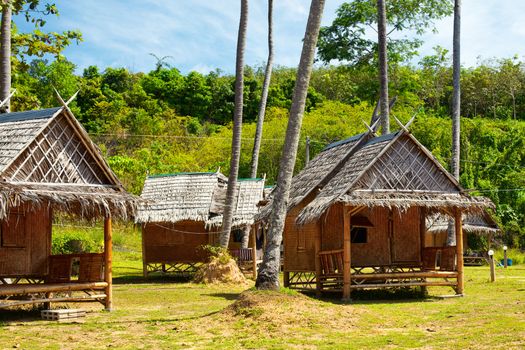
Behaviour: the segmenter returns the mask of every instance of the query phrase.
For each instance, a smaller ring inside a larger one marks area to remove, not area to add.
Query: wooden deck
[[[434,249],[427,249],[422,264],[396,264],[377,266],[352,266],[350,277],[350,289],[370,289],[439,286],[448,286],[456,288],[458,284],[458,273],[455,269],[454,247]],[[321,273],[317,279],[315,271],[297,271],[285,273],[285,286],[293,289],[308,290],[315,290],[319,293],[326,291],[343,291],[343,249],[338,250],[322,251],[318,254]]]
[[[0,277],[0,309],[8,307],[29,304],[44,303],[48,305],[52,302],[85,302],[90,301],[99,302],[105,305],[108,298],[108,292],[109,283],[104,280],[104,254],[89,253],[85,254],[52,255],[48,257],[49,272],[46,276],[36,279],[30,276],[20,276],[14,279],[9,279],[5,276]]]

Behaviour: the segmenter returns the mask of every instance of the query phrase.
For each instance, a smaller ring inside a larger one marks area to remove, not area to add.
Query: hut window
[[[23,248],[25,245],[25,217],[21,214],[15,213],[11,213],[8,218],[8,220],[3,221],[1,225],[1,230],[0,234],[1,238],[1,246],[6,247]]]
[[[242,243],[243,235],[243,230],[241,229],[235,229],[232,231],[233,235],[233,242],[236,243]]]
[[[352,227],[351,232],[351,243],[367,243],[367,228],[365,227]]]

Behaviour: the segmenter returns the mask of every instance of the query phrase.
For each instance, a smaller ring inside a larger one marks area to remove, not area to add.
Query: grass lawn
[[[466,297],[441,299],[435,297],[453,293],[451,288],[429,288],[430,297],[423,299],[406,293],[393,296],[388,294],[355,294],[352,303],[342,303],[339,295],[320,299],[285,290],[279,293],[244,291],[252,286],[206,286],[165,279],[143,280],[140,254],[128,249],[116,249],[114,265],[114,312],[104,312],[99,304],[69,305],[90,310],[86,318],[76,322],[60,323],[40,320],[38,310],[19,310],[0,311],[0,349],[99,349],[116,348],[120,349],[233,348],[275,348],[279,349],[302,348],[350,349],[355,348],[500,349],[525,349],[525,265],[512,266],[505,270],[498,267],[496,283],[489,283],[488,267],[466,267]]]

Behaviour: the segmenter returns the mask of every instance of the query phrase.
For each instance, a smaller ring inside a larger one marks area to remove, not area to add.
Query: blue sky
[[[84,42],[70,47],[65,51],[66,57],[78,66],[79,71],[90,65],[102,67],[125,67],[135,72],[153,70],[156,60],[149,53],[159,56],[173,56],[166,61],[185,73],[194,70],[205,73],[216,68],[229,73],[234,72],[235,50],[238,24],[239,0],[210,1],[206,0],[104,0],[75,1],[55,0],[61,14],[59,18],[49,18],[44,30],[57,31],[77,29],[83,33]],[[523,23],[525,16],[525,1],[509,0],[463,0],[462,33],[462,63],[466,66],[474,66],[479,58],[519,56],[522,60],[525,55],[525,27]],[[298,63],[308,12],[309,0],[276,0],[274,5],[275,64],[295,67]],[[245,60],[248,65],[263,65],[267,55],[266,32],[266,0],[250,0],[248,35]],[[423,37],[425,44],[420,51],[422,55],[432,54],[432,47],[439,45],[451,50],[452,18],[447,18],[437,23],[438,34],[430,33]],[[327,0],[323,20],[324,25],[331,23],[342,0]],[[20,17],[17,22],[23,29],[28,27]]]

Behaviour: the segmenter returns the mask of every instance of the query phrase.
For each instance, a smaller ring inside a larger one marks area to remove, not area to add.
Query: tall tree
[[[387,134],[390,132],[389,113],[388,81],[387,42],[386,19],[386,11],[385,0],[377,0],[378,45],[379,69],[380,91],[380,104],[381,122],[382,134]]]
[[[297,77],[294,89],[285,140],[281,157],[275,192],[272,203],[272,208],[269,220],[269,230],[267,236],[267,243],[262,264],[257,277],[256,285],[257,289],[269,289],[274,290],[279,288],[280,248],[286,215],[292,176],[297,154],[297,150],[307,94],[319,31],[325,0],[312,0],[303,45],[299,66],[297,72]]]
[[[268,0],[268,57],[265,72],[258,113],[256,129],[252,153],[250,177],[253,178],[257,177],[258,164],[261,142],[268,94],[272,71],[273,61],[273,0]],[[245,227],[241,244],[241,248],[248,248],[249,240],[250,227]]]
[[[1,32],[0,45],[0,100],[3,101],[9,96],[11,87],[11,25],[12,9],[10,0],[4,0],[2,4],[2,15],[0,27]],[[2,112],[10,112],[10,102],[8,101],[2,109]]]
[[[336,16],[331,25],[321,28],[319,43],[319,56],[321,60],[328,63],[332,60],[346,62],[351,65],[364,64],[373,64],[377,59],[377,42],[367,35],[370,29],[375,30],[378,18],[376,0],[354,0],[342,4],[337,11]],[[389,56],[392,61],[400,62],[414,56],[423,42],[416,36],[404,37],[398,34],[406,29],[420,35],[429,29],[434,30],[434,21],[450,15],[452,11],[451,0],[397,0],[385,2],[387,19],[392,30],[387,34],[396,33],[395,37],[391,37],[389,41]]]
[[[459,182],[460,170],[460,90],[460,35],[461,13],[461,0],[455,0],[454,7],[454,18],[453,41],[453,85],[452,108],[452,174]],[[449,222],[448,235],[447,240],[449,245],[456,245],[455,234],[451,222]]]
[[[257,123],[252,154],[251,167],[251,177],[254,178],[257,176],[258,163],[261,141],[268,94],[272,71],[273,61],[273,0],[268,0],[268,56],[262,90],[257,119]]]
[[[246,33],[248,18],[248,0],[241,0],[241,7],[237,46],[236,61],[235,101],[233,126],[232,145],[232,149],[228,182],[222,225],[222,232],[219,239],[221,247],[227,248],[229,243],[233,217],[234,203],[237,185],[241,147],[241,137],[242,127],[243,105],[244,75],[244,56],[246,37]]]

